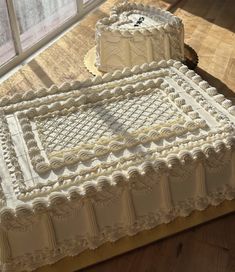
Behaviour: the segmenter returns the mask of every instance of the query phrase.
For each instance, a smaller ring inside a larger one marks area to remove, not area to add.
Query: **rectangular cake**
[[[0,259],[2,271],[30,271],[44,265],[53,263],[66,256],[76,255],[87,249],[94,249],[107,242],[167,223],[180,216],[188,216],[192,211],[205,209],[210,205],[218,205],[225,200],[235,199],[235,142],[234,138],[235,108],[232,103],[194,72],[178,61],[169,60],[127,68],[80,82],[66,83],[59,87],[53,87],[2,98],[0,102],[0,161],[1,191],[0,232]]]

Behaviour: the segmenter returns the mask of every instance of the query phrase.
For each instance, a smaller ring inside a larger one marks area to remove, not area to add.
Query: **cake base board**
[[[101,77],[105,73],[98,70],[95,64],[96,56],[96,47],[94,46],[88,51],[84,58],[84,63],[88,71],[95,76],[96,76],[100,75]],[[189,46],[186,44],[184,45],[185,55],[185,59],[183,62],[184,64],[188,66],[188,68],[193,70],[197,67],[198,61],[198,56],[194,49]]]
[[[200,212],[198,211],[193,212],[190,216],[184,218],[180,217],[176,219],[168,224],[163,224],[156,227],[150,230],[143,231],[133,236],[129,237],[124,237],[113,243],[109,242],[104,244],[98,248],[94,250],[87,250],[80,254],[76,256],[72,257],[66,257],[52,265],[48,265],[35,270],[35,272],[70,272],[74,271],[96,264],[127,252],[149,244],[159,240],[196,226],[225,215],[231,213],[235,211],[235,200],[228,201],[228,200],[217,206],[210,206],[205,210]]]
[[[102,76],[104,73],[98,70],[95,64],[96,54],[96,48],[95,46],[91,48],[87,53],[84,58],[84,63],[88,71],[95,76],[99,76],[98,75]]]

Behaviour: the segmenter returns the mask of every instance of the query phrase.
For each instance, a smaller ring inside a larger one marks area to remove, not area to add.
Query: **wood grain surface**
[[[141,271],[148,272],[189,272],[235,272],[235,213],[221,218],[160,241],[105,262],[83,270],[87,272],[123,272]],[[181,0],[170,10],[183,19],[185,27],[185,42],[195,49],[199,57],[199,66],[196,71],[228,97],[234,101],[235,81],[235,0]],[[85,18],[58,40],[28,63],[24,65],[13,75],[0,85],[0,95],[9,94],[45,87],[71,80],[81,80],[91,76],[84,66],[83,59],[88,50],[95,45],[94,34],[94,28],[96,21],[106,15],[115,1],[110,0]],[[177,0],[144,0],[143,3],[157,5],[166,8]]]
[[[192,228],[182,233],[151,244],[114,258],[86,269],[80,270],[82,272],[123,272],[121,271],[130,272],[134,271],[139,272],[216,272],[235,272],[235,234],[234,230],[235,224],[235,215],[231,214],[206,224]]]

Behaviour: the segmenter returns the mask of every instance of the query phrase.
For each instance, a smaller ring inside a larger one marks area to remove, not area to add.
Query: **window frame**
[[[4,63],[0,65],[0,77],[2,76],[21,63],[41,48],[47,44],[67,29],[80,20],[90,11],[94,9],[104,2],[106,0],[96,0],[90,1],[83,5],[83,0],[76,0],[77,9],[77,13],[73,16],[67,20],[58,27],[52,30],[37,42],[31,46],[24,50],[22,48],[19,29],[16,15],[13,3],[13,0],[6,0],[6,4],[7,6],[10,24],[12,35],[15,51],[15,56],[10,59]]]

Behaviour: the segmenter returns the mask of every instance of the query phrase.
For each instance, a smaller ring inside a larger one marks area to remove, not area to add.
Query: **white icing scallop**
[[[178,61],[174,62],[173,66],[176,68],[178,68],[178,69],[182,66],[183,66],[182,62]]]
[[[199,83],[199,87],[205,90],[208,89],[209,85],[208,82],[204,81],[202,81]]]
[[[186,112],[191,112],[192,110],[192,109],[191,105],[186,105],[188,104],[184,105],[180,108],[184,111],[182,112],[188,113]]]
[[[166,172],[168,168],[166,162],[163,160],[158,160],[154,162],[154,167],[155,171],[156,171],[160,173]]]
[[[185,73],[189,70],[187,66],[185,65],[184,65],[180,67],[179,70],[180,72]]]
[[[173,155],[169,155],[167,158],[167,163],[169,168],[174,168],[172,167],[176,168],[179,167],[180,163],[180,162],[177,156]]]
[[[66,165],[71,165],[77,162],[78,162],[78,157],[73,153],[66,153],[65,155],[64,153],[63,159]]]
[[[175,102],[177,106],[181,106],[185,104],[185,100],[182,98],[177,98],[176,97]]]
[[[194,111],[192,111],[187,114],[193,119],[195,119],[199,117],[199,116],[198,112]]]
[[[231,106],[228,110],[229,110],[229,113],[235,116],[235,106]]]
[[[105,191],[103,190],[107,190],[109,189],[111,185],[111,181],[110,178],[109,178],[105,176],[101,176],[98,178],[97,185],[98,190]]]
[[[176,103],[176,99],[179,98],[179,94],[174,92],[175,93],[171,93],[170,92],[169,97],[171,100],[175,100]]]
[[[196,75],[194,71],[190,70],[189,69],[186,73],[186,76],[190,78],[194,77]]]
[[[153,62],[150,63],[149,66],[151,69],[154,69],[158,67],[158,62],[153,61]]]
[[[123,148],[123,143],[117,141],[113,141],[111,142],[110,142],[109,146],[111,150],[116,151],[117,151]]]
[[[132,167],[128,169],[128,175],[130,179],[134,179],[136,182],[138,178],[139,179],[141,175],[140,174],[138,168]]]
[[[187,151],[180,151],[179,156],[181,161],[185,164],[190,164],[194,161],[193,160],[191,153]]]
[[[55,169],[59,168],[63,166],[63,162],[64,162],[62,158],[60,158],[54,157],[50,159],[50,164],[53,169]]]
[[[126,180],[125,175],[121,172],[114,172],[112,175],[112,179],[117,186],[122,186],[124,185]]]
[[[226,99],[222,102],[222,106],[227,109],[228,108],[232,106],[232,101],[227,99]]]
[[[196,75],[192,77],[192,80],[197,83],[201,82],[202,80],[202,78],[198,75]]]
[[[92,159],[94,156],[92,152],[87,150],[82,150],[78,152],[78,156],[81,161],[84,161]]]
[[[214,96],[215,101],[217,101],[218,103],[222,103],[220,102],[224,101],[225,98],[223,94],[219,94]]]
[[[174,134],[174,132],[169,128],[164,128],[164,127],[160,129],[160,134],[165,138],[169,138],[173,136]]]
[[[15,93],[10,99],[12,103],[16,103],[22,100],[22,95],[19,93]]]
[[[39,162],[41,163],[37,163],[36,168],[37,172],[40,173],[44,173],[50,170],[50,165],[49,164],[44,162]]]
[[[97,146],[99,145],[95,146],[94,151],[94,152],[96,156],[100,156],[105,154],[109,151],[108,150],[107,148],[103,146]]]
[[[206,89],[207,93],[211,96],[213,96],[217,94],[217,92],[216,88],[212,87],[210,87]]]
[[[3,96],[5,97],[1,98],[0,102],[0,106],[4,106],[8,104],[10,100],[10,97],[8,96]]]
[[[59,88],[60,91],[63,92],[67,92],[71,90],[71,86],[69,82],[64,82]]]
[[[152,163],[148,161],[147,161],[143,163],[142,166],[142,167],[144,174],[149,175],[153,174],[155,173],[154,168]]]
[[[27,91],[24,95],[23,93],[23,99],[26,100],[30,100],[35,98],[35,94],[33,90],[29,90],[31,91]]]

